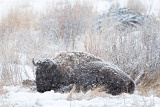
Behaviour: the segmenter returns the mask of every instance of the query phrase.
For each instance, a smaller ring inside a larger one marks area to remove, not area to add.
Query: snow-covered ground
[[[6,94],[0,94],[0,107],[143,107],[160,107],[160,98],[152,95],[147,97],[143,96],[138,94],[140,93],[136,92],[132,95],[127,94],[123,94],[118,96],[114,96],[102,93],[98,93],[89,92],[85,94],[81,93],[79,94],[73,93],[71,97],[71,94],[66,94],[54,93],[54,91],[47,92],[43,93],[39,93],[35,91],[30,90],[30,88],[26,88],[21,86],[7,86],[3,88],[8,91],[7,92]],[[54,2],[57,6],[59,1],[65,1],[63,0],[0,0],[0,18],[6,15],[10,10],[10,9],[18,7],[23,8],[21,9],[27,8],[31,9],[36,12],[45,12],[50,5],[51,7]],[[99,13],[103,13],[103,12],[108,10],[111,5],[117,2],[121,3],[120,4],[120,7],[125,7],[127,4],[127,0],[92,0],[94,7]],[[159,4],[160,2],[157,0],[146,0],[146,2],[143,2],[146,7],[151,7],[150,11],[149,9],[148,11],[152,14],[152,13],[155,15],[159,15],[159,8],[160,10]],[[31,68],[26,68],[26,70],[32,71],[31,70]],[[74,2],[74,0],[70,0],[68,1]]]
[[[8,93],[0,96],[0,107],[159,107],[160,105],[160,98],[153,96],[151,96],[147,97],[138,95],[138,94],[136,91],[134,95],[124,94],[118,96],[114,96],[102,93],[95,93],[90,91],[85,94],[81,93],[77,93],[67,94],[54,93],[54,91],[51,91],[43,93],[39,93],[35,91],[32,91],[28,88],[23,87],[19,86],[11,86],[7,87],[3,87],[8,91]]]

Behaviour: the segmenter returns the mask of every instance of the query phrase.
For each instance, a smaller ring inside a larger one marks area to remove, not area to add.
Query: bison
[[[70,91],[75,85],[75,91],[78,92],[83,91],[81,92],[86,92],[89,90],[93,90],[96,88],[101,88],[101,91],[105,91],[107,93],[114,95],[118,95],[122,93],[128,93],[132,94],[133,93],[135,89],[135,85],[133,80],[126,74],[115,66],[103,60],[88,53],[80,52],[62,52],[52,59],[46,59],[43,61],[34,62],[34,58],[32,61],[34,66],[36,66],[36,81],[37,91],[42,93],[46,91],[54,90],[56,92],[66,92]]]

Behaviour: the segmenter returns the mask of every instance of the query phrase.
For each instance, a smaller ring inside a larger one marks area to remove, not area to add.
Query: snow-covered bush
[[[143,25],[150,20],[151,17],[150,17],[146,15],[142,15],[141,13],[131,9],[127,8],[121,8],[115,7],[111,7],[107,13],[104,13],[97,18],[98,20],[97,25],[98,23],[98,27],[102,33],[103,28],[104,30],[106,26],[106,22],[107,24],[110,23],[111,25],[111,27],[119,31],[123,31],[124,32],[130,30],[135,31],[133,30],[138,31],[136,30],[140,31],[142,29],[142,25]]]

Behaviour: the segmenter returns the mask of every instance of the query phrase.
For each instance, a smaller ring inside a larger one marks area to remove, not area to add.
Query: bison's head
[[[52,68],[55,69],[56,69],[57,65],[52,61],[49,59],[44,60],[46,61],[40,61],[40,60],[37,62],[34,61],[34,57],[32,60],[33,65],[40,69],[48,70]]]
[[[49,59],[47,59],[43,61],[41,61],[35,62],[33,58],[32,62],[35,67],[36,65],[36,81],[37,91],[39,92],[43,92],[53,90],[59,87],[57,85],[60,78],[60,75],[58,71],[57,72],[57,67],[56,63],[55,63]]]

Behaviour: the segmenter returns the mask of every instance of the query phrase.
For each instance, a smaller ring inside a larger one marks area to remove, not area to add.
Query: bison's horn
[[[37,66],[37,62],[36,64],[33,57],[32,62],[34,66]]]

